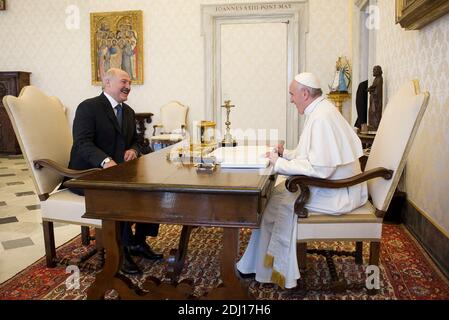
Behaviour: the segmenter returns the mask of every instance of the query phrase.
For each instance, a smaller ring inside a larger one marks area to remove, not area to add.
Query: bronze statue
[[[369,105],[369,118],[368,122],[369,126],[369,130],[377,131],[382,116],[383,100],[383,78],[382,76],[383,72],[381,66],[374,66],[373,71],[373,75],[375,78],[372,85],[367,89],[370,94]]]

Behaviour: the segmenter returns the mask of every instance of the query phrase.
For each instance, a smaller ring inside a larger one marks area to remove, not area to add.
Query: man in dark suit
[[[362,124],[367,123],[368,103],[368,80],[361,82],[358,87],[356,94],[356,106],[358,117],[356,121],[354,126],[360,129]]]
[[[98,167],[108,168],[118,164],[136,159],[139,153],[139,148],[137,144],[137,136],[134,111],[125,103],[131,90],[131,79],[127,73],[119,69],[109,69],[103,77],[103,93],[99,96],[84,101],[78,106],[73,124],[73,140],[69,168],[80,170]],[[135,235],[132,231],[130,222],[121,223],[122,231],[122,244],[124,248],[124,257],[121,271],[130,274],[142,273],[140,269],[131,256],[140,256],[154,260],[163,258],[162,254],[155,253],[146,242],[146,236],[157,236],[158,230],[158,224],[135,223]],[[71,189],[75,193],[83,195],[83,190]]]

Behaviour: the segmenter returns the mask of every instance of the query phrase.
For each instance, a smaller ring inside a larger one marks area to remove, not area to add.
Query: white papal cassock
[[[329,179],[343,179],[361,173],[359,159],[363,153],[361,142],[353,130],[333,104],[321,96],[315,100],[305,110],[306,121],[297,148],[291,151],[285,150],[282,158],[277,159],[274,169],[279,175],[275,188],[264,212],[260,229],[253,231],[245,253],[237,264],[238,270],[243,273],[255,273],[257,281],[265,283],[276,283],[285,288],[294,288],[297,284],[297,280],[300,276],[296,256],[296,245],[297,217],[294,213],[294,203],[299,193],[291,193],[284,187],[285,175],[305,175]],[[366,182],[349,188],[329,189],[314,187],[310,188],[310,200],[306,206],[310,212],[320,212],[330,214],[340,214],[348,212],[364,204],[367,200],[367,187]]]

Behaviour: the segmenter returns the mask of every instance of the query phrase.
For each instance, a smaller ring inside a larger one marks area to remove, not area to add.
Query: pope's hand
[[[279,156],[277,152],[268,152],[266,155],[266,156],[269,160],[272,165],[275,165],[276,161],[278,160]]]
[[[274,148],[274,152],[275,152],[280,156],[282,156],[284,152],[284,143],[285,143],[284,141],[280,141],[277,146],[278,147]]]

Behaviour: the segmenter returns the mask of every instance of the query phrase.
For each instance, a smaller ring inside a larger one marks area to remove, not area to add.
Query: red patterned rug
[[[247,280],[251,293],[258,299],[283,300],[300,299],[385,300],[449,300],[449,286],[447,280],[438,270],[402,225],[384,225],[381,249],[380,276],[380,289],[377,295],[368,295],[364,286],[366,265],[356,266],[352,257],[335,257],[337,273],[345,278],[352,289],[339,294],[323,291],[310,290],[304,295],[299,295],[270,284],[260,284],[253,280]],[[61,260],[57,267],[52,269],[46,268],[44,257],[14,277],[0,285],[0,300],[24,299],[65,300],[85,299],[87,289],[95,279],[96,255],[81,266],[80,283],[79,289],[67,289],[66,282],[70,275],[66,271],[66,265],[75,262],[80,255],[94,247],[82,247],[80,236],[58,248],[57,253]],[[192,231],[186,265],[180,278],[193,279],[195,289],[194,294],[199,296],[220,284],[218,254],[221,248],[222,229],[218,228],[197,228]],[[180,233],[180,226],[162,225],[158,237],[150,240],[152,247],[168,256],[170,249],[176,248]],[[330,280],[324,258],[313,255],[308,255],[308,276],[313,288],[323,288]],[[154,262],[140,259],[139,264],[144,270],[144,275],[130,277],[133,282],[140,286],[150,274],[163,281],[169,281],[165,276],[166,261]],[[250,230],[242,230],[241,235],[241,251],[245,248],[250,234]],[[350,251],[353,246],[335,242],[331,246]],[[368,248],[364,247],[364,262],[368,261]],[[316,243],[313,246],[321,248],[330,244]]]

